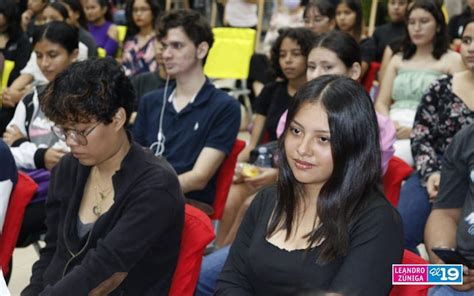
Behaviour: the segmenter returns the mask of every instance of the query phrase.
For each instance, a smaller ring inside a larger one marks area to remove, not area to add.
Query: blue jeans
[[[401,188],[400,197],[397,208],[402,218],[405,240],[405,248],[418,254],[417,245],[423,242],[423,238],[425,225],[431,210],[431,205],[427,191],[425,187],[421,186],[420,180],[421,176],[415,171],[406,181]]]
[[[199,278],[197,286],[195,293],[195,296],[210,296],[214,295],[214,291],[216,286],[217,281],[229,254],[230,246],[226,246],[204,257],[202,264]]]
[[[461,296],[474,295],[474,291],[460,292],[453,289],[448,286],[435,286],[431,288],[430,288],[428,292],[428,296]]]

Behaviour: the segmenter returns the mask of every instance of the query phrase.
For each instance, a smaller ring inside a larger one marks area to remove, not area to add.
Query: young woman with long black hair
[[[308,82],[297,93],[289,108],[287,125],[279,143],[280,153],[280,168],[277,186],[260,191],[245,216],[218,282],[216,295],[294,295],[304,290],[338,293],[345,295],[387,295],[391,287],[391,265],[401,261],[403,250],[402,228],[399,216],[381,192],[380,179],[381,173],[379,139],[376,116],[371,100],[360,84],[348,77],[325,75]]]

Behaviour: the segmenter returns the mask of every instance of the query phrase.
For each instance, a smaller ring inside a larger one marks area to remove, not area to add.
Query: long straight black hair
[[[408,23],[410,14],[416,9],[422,9],[431,14],[434,18],[436,22],[436,32],[434,37],[433,44],[432,56],[436,59],[440,59],[443,54],[447,52],[449,48],[449,44],[447,34],[447,29],[445,20],[444,15],[439,5],[435,1],[431,0],[415,0],[408,9],[406,17],[407,23],[405,27],[405,33],[401,49],[404,60],[409,59],[416,53],[417,47],[413,43],[409,35],[408,28]]]
[[[304,185],[296,180],[287,160],[284,143],[290,125],[301,108],[308,104],[320,104],[327,113],[331,137],[331,147],[333,162],[333,172],[321,189],[315,205],[317,209],[317,216],[314,221],[319,217],[320,225],[307,235],[309,248],[322,241],[320,254],[318,261],[322,263],[330,261],[347,253],[349,242],[348,226],[355,217],[367,204],[374,192],[381,192],[381,166],[379,138],[379,131],[375,112],[371,100],[361,85],[357,82],[347,77],[336,75],[323,75],[307,83],[299,89],[289,107],[285,130],[279,142],[280,154],[280,166],[278,182],[278,195],[276,207],[268,228],[267,237],[279,230],[286,230],[286,240],[295,228],[296,214],[300,208],[304,193]]]
[[[133,6],[135,2],[135,0],[131,0],[127,2],[125,11],[126,13],[127,26],[128,26],[127,34],[127,38],[132,37],[139,33],[140,30],[133,20]],[[150,6],[150,10],[152,14],[152,27],[154,30],[158,17],[159,19],[160,12],[160,8],[159,4],[157,0],[146,0],[146,3]]]
[[[355,35],[354,37],[359,43],[362,35],[363,23],[363,12],[362,5],[360,0],[341,0],[338,5],[338,6],[342,4],[346,4],[349,9],[355,12],[356,16],[354,27],[354,33]],[[336,8],[336,18],[337,16],[337,6]],[[336,24],[336,28],[339,29],[337,25],[337,21]]]

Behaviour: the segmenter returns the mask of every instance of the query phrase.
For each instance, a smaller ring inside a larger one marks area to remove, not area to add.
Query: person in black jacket
[[[46,206],[46,247],[41,251],[40,258],[34,265],[29,285],[22,291],[21,295],[167,295],[178,259],[180,239],[184,221],[184,200],[176,173],[166,161],[134,143],[125,127],[133,108],[134,94],[130,81],[113,58],[87,60],[74,64],[55,78],[48,86],[40,99],[45,115],[56,123],[52,130],[72,149],[53,170]]]
[[[3,55],[1,62],[0,77],[3,72],[4,60],[9,60],[14,62],[15,64],[8,78],[7,87],[20,75],[20,71],[26,64],[33,48],[26,35],[21,31],[19,23],[17,5],[14,0],[0,1],[0,55]],[[3,104],[5,105],[0,107],[0,134],[4,133],[6,126],[12,118],[15,111],[14,105]]]

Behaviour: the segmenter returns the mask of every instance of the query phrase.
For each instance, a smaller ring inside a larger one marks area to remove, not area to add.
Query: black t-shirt
[[[320,247],[314,247],[307,252],[303,250],[286,251],[272,244],[266,240],[267,226],[276,203],[276,187],[270,187],[259,192],[246,214],[230,252],[217,284],[216,295],[297,295],[301,290],[341,292],[345,295],[387,295],[391,287],[391,265],[401,262],[403,250],[403,237],[401,221],[398,213],[380,193],[373,193],[367,207],[358,214],[349,225],[349,249],[346,256],[335,260],[324,265],[318,264],[316,260],[320,252]]]
[[[374,60],[375,50],[375,46],[373,42],[372,43],[371,38],[365,38],[360,41],[359,46],[360,44],[361,56],[361,61],[366,63],[370,65],[370,63]]]
[[[277,139],[276,132],[279,120],[281,116],[288,108],[289,103],[292,98],[288,93],[287,86],[288,86],[287,81],[280,81],[276,82],[272,82],[266,85],[265,86],[257,99],[255,112],[266,117],[265,126],[263,131],[268,134],[268,140],[273,141]]]
[[[442,167],[439,193],[433,207],[445,209],[454,208],[462,209],[461,215],[457,229],[457,248],[472,262],[474,262],[474,125],[470,124],[457,133],[454,137],[451,144],[448,148],[445,153]]]
[[[9,77],[7,85],[9,86],[20,74],[20,72],[26,65],[30,56],[32,49],[32,47],[26,35],[19,29],[8,41],[3,49],[0,49],[0,51],[4,56],[5,59],[13,61],[15,65]],[[6,127],[13,117],[16,108],[10,108],[4,107],[0,109],[0,135],[3,135]]]
[[[139,102],[142,97],[146,94],[150,92],[164,87],[166,81],[160,77],[158,71],[142,73],[141,74],[133,76],[130,79],[135,91],[136,96],[136,100],[134,106],[134,110],[138,110]]]
[[[5,143],[0,137],[0,160],[2,164],[2,168],[0,171],[0,189],[6,188],[2,186],[2,182],[11,181],[14,187],[18,179],[18,175],[16,166],[15,161],[9,147]],[[9,198],[9,196],[4,196],[4,192],[0,192],[0,198]]]
[[[379,27],[377,27],[374,33],[371,38],[373,40],[375,48],[375,52],[374,61],[381,62],[383,55],[386,46],[398,41],[402,39],[405,33],[405,22],[399,22],[397,23],[388,23]]]

